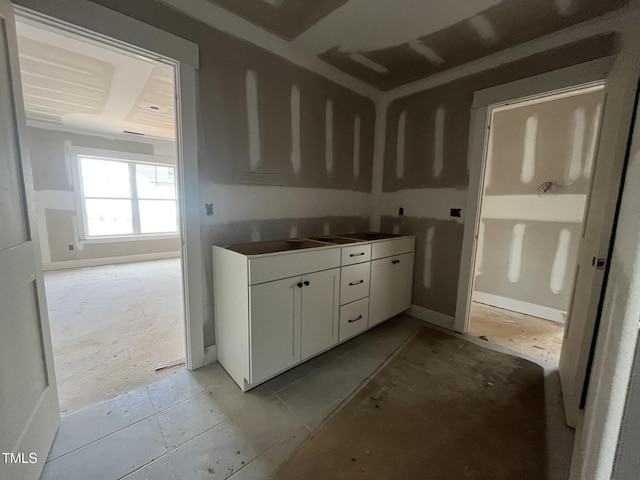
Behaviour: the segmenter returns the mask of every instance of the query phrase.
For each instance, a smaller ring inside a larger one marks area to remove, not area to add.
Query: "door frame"
[[[182,278],[186,368],[192,371],[215,359],[206,358],[204,342],[204,261],[201,246],[199,210],[197,122],[196,109],[196,71],[199,66],[199,45],[99,5],[84,2],[81,9],[61,9],[60,14],[63,19],[15,5],[14,10],[17,19],[43,27],[64,31],[83,37],[90,42],[155,59],[174,67],[176,98],[176,137],[179,195]]]
[[[468,333],[473,289],[478,234],[480,225],[480,220],[486,162],[487,145],[489,140],[489,127],[492,109],[516,103],[564,93],[569,94],[573,91],[602,83],[611,69],[615,60],[615,56],[611,56],[584,63],[475,92],[472,103],[468,161],[469,183],[464,221],[464,228],[456,306],[453,330],[462,333]]]

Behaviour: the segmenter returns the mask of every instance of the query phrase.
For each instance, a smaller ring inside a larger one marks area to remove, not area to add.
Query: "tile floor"
[[[491,342],[503,346],[537,360],[541,360],[553,366],[558,366],[562,346],[564,331],[564,325],[547,320],[510,311],[479,303],[473,302],[471,312],[469,334],[476,337],[485,336]]]
[[[66,415],[166,377],[183,368],[182,366],[155,372],[155,368],[184,358],[184,332],[182,306],[180,259],[171,259],[45,272],[45,281],[57,382],[62,414]]]
[[[360,385],[395,351],[404,344],[423,323],[408,316],[399,316],[289,371],[246,393],[241,391],[217,363],[193,372],[185,370],[106,402],[83,410],[63,419],[41,479],[87,480],[136,479],[162,480],[167,479],[264,479],[348,396]]]

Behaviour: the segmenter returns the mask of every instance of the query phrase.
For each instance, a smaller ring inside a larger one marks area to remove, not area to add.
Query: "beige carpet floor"
[[[308,478],[329,479],[456,479],[518,480],[541,479],[546,477],[544,374],[541,367],[523,359],[489,350],[450,335],[424,327],[358,392],[331,416],[274,474],[274,478],[283,480]]]

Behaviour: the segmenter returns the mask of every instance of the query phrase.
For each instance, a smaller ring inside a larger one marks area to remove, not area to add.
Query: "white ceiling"
[[[22,22],[17,22],[17,30],[26,115],[29,122],[35,125],[115,135],[131,132],[154,138],[175,139],[174,107],[175,103],[173,67],[150,59],[94,44],[82,38],[67,33],[63,34]]]
[[[318,54],[337,46],[343,52],[367,51],[390,47],[410,42],[419,37],[438,31],[465,19],[471,18],[483,11],[501,2],[501,0],[455,0],[437,1],[415,0],[351,0],[320,20],[294,40],[294,44],[300,45]]]

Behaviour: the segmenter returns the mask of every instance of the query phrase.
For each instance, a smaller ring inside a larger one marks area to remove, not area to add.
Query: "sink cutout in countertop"
[[[279,252],[285,251],[300,250],[319,247],[324,247],[328,246],[324,243],[307,239],[290,239],[286,240],[280,240],[230,245],[226,249],[245,255],[255,255]]]
[[[318,236],[310,237],[311,240],[317,241],[329,244],[340,245],[345,244],[356,243],[360,241],[359,239],[348,238],[344,237],[327,235],[329,236]]]
[[[353,233],[340,234],[336,236],[360,240],[363,241],[369,241],[386,239],[397,238],[401,237],[402,235],[395,234],[391,234],[379,232],[359,232]]]

